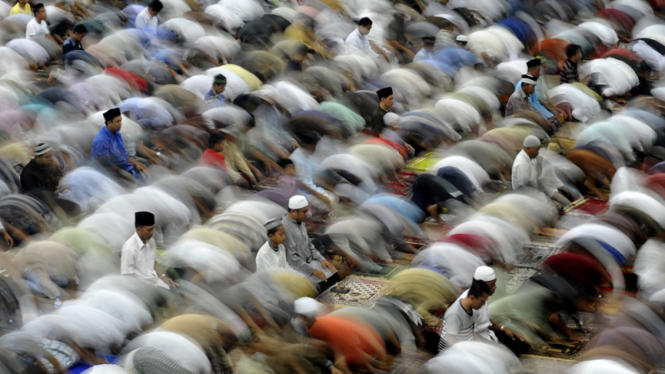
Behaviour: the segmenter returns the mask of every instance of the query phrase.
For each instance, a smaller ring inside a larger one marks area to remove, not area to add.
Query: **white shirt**
[[[512,188],[515,190],[523,186],[527,187],[538,188],[537,161],[536,159],[531,159],[523,149],[517,156],[513,164],[512,171]]]
[[[138,29],[147,28],[145,27],[155,28],[158,26],[159,20],[158,16],[152,16],[149,11],[149,8],[146,8],[139,12],[135,20],[135,27]]]
[[[489,329],[491,325],[490,316],[488,308],[488,302],[479,309],[473,311],[474,325],[474,330],[477,334],[483,338],[496,342],[498,341],[494,332]],[[467,289],[458,299],[458,301],[468,297],[469,290]]]
[[[639,40],[633,45],[632,49],[634,53],[643,58],[648,65],[653,69],[659,71],[665,70],[665,56],[664,56],[649,46],[646,42]]]
[[[169,288],[160,278],[157,274],[154,268],[156,261],[156,244],[152,237],[146,244],[139,238],[138,233],[134,233],[130,238],[122,247],[121,262],[121,274],[126,275],[131,275],[139,279],[157,286]]]
[[[286,254],[286,250],[283,244],[279,244],[276,252],[272,247],[268,241],[258,250],[256,257],[256,269],[257,271],[273,269],[284,268],[290,269],[291,268],[287,261]]]
[[[44,36],[50,33],[46,21],[43,21],[39,24],[35,18],[34,18],[28,22],[26,29],[26,39],[30,39],[31,37],[40,36]]]
[[[445,327],[445,332],[455,338],[455,343],[473,340],[473,334],[475,327],[475,317],[476,311],[472,310],[470,315],[462,306],[461,303],[461,299],[459,299],[449,307],[446,312],[444,317]],[[449,345],[452,342],[448,342]]]
[[[434,55],[432,52],[428,51],[424,48],[422,48],[415,56],[413,61],[415,62],[429,60],[434,60]]]
[[[372,50],[369,40],[367,36],[361,34],[357,28],[354,31],[350,33],[345,42],[347,52],[351,52],[355,50],[361,50],[365,52],[370,54],[371,57],[376,57],[379,55]]]

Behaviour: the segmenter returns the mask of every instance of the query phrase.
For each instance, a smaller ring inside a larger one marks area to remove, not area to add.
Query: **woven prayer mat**
[[[349,288],[350,292],[346,294],[332,293],[330,288],[316,298],[320,302],[329,305],[339,305],[359,307],[363,308],[370,309],[374,306],[378,298],[388,293],[390,290],[389,282],[385,279],[375,278],[359,277],[352,275],[339,282],[338,286]]]
[[[570,206],[564,209],[564,213],[581,213],[591,215],[593,216],[601,214],[605,212],[609,209],[609,205],[607,201],[600,199],[596,197],[589,196],[585,196],[572,202]]]
[[[567,326],[583,336],[589,338],[590,342],[585,342],[571,341],[560,337],[556,337],[547,342],[549,346],[547,350],[543,351],[530,350],[524,357],[547,358],[568,361],[577,361],[579,357],[592,347],[591,341],[595,333],[599,332],[599,327],[593,314],[589,313],[581,312],[578,313],[580,320],[586,331],[578,330],[574,320],[569,317],[564,320]]]
[[[380,187],[383,192],[402,196],[406,196],[411,194],[412,190],[412,186],[418,175],[416,173],[408,171],[404,171],[396,173],[397,181],[391,182],[390,184],[384,185]]]

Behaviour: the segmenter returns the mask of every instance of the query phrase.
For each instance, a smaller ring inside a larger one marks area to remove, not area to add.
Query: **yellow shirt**
[[[25,9],[21,9],[20,4],[17,2],[15,6],[11,9],[10,14],[10,16],[16,14],[21,14],[32,15],[30,4],[28,3],[25,4]]]

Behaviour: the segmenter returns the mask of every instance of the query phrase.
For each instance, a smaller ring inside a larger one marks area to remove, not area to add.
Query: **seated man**
[[[130,157],[126,150],[120,131],[122,124],[122,118],[120,110],[116,107],[104,113],[104,117],[106,126],[99,131],[93,140],[91,153],[93,160],[97,161],[107,167],[133,182],[141,177],[141,173],[147,173],[147,169],[144,165]],[[131,176],[126,175],[131,172]]]
[[[295,195],[289,201],[289,213],[282,220],[286,238],[284,244],[288,261],[291,267],[309,277],[317,286],[317,288],[322,289],[326,282],[332,282],[332,278],[337,272],[334,266],[323,257],[310,241],[304,221],[309,211],[308,201],[303,195]]]
[[[67,53],[74,51],[80,51],[84,50],[81,42],[87,33],[87,29],[85,25],[79,24],[75,26],[75,27],[71,36],[63,43],[62,48],[62,57],[64,62]]]
[[[484,306],[492,291],[487,283],[474,279],[466,297],[461,297],[447,309],[444,318],[444,329],[446,342],[446,346],[449,347],[459,342],[475,340],[474,332],[476,319],[475,314]]]
[[[205,166],[209,166],[218,169],[222,171],[227,171],[225,159],[222,153],[224,150],[224,142],[225,138],[223,134],[217,132],[213,132],[209,135],[208,142],[208,147],[203,154],[200,161],[200,165]]]
[[[534,93],[536,84],[537,78],[531,75],[526,74],[522,75],[521,88],[515,91],[511,96],[506,106],[505,115],[507,117],[519,112],[527,110],[531,111],[531,101],[530,96]]]
[[[561,122],[565,117],[564,113],[549,102],[549,98],[545,95],[545,104],[541,103],[538,93],[538,84],[536,80],[536,84],[534,88],[534,92],[529,96],[531,110],[537,113],[551,124],[556,132],[561,126]],[[527,62],[527,74],[539,79],[541,72],[541,68],[542,62],[538,57]],[[522,80],[515,87],[516,91],[522,88]]]
[[[179,285],[165,275],[161,270],[157,262],[156,242],[153,238],[155,223],[155,215],[149,212],[135,212],[135,224],[136,232],[125,243],[122,248],[121,259],[121,274],[133,276],[141,280],[161,288],[177,287]]]

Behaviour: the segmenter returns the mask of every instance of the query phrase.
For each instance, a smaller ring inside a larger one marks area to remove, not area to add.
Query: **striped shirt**
[[[578,82],[579,80],[578,68],[578,64],[569,59],[567,59],[562,68],[560,74],[560,84]]]

